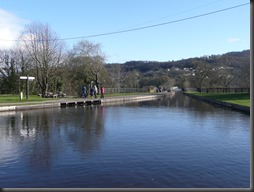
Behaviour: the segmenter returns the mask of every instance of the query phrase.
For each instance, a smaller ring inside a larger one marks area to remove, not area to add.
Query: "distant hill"
[[[116,64],[118,63],[111,64],[107,64],[105,68],[109,69],[113,66],[119,65],[123,66],[124,70],[126,72],[135,70],[142,73],[145,73],[149,71],[157,71],[163,69],[168,69],[172,68],[172,67],[181,69],[194,67],[193,64],[194,61],[204,61],[213,65],[219,65],[221,61],[222,58],[226,59],[230,61],[230,66],[236,68],[238,68],[242,66],[240,65],[245,65],[250,63],[250,50],[243,50],[245,51],[237,52],[230,52],[220,55],[214,55],[198,57],[185,59],[174,61],[156,62],[158,61],[130,61],[126,62],[123,64]]]

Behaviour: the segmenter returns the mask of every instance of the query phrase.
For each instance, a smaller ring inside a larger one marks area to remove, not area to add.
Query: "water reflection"
[[[165,96],[167,97],[162,97],[158,99],[150,101],[146,101],[134,103],[130,103],[126,105],[133,106],[141,106],[152,105],[158,107],[167,107],[181,109],[186,111],[195,113],[197,115],[205,116],[210,114],[212,113],[216,113],[225,111],[226,114],[229,111],[236,111],[225,107],[219,106],[205,102],[194,99],[185,95],[180,91],[170,95]],[[245,115],[250,115],[247,113],[245,113]]]
[[[52,155],[55,159],[59,155],[63,155],[66,148],[66,143],[68,143],[72,151],[78,150],[84,154],[93,152],[100,147],[100,140],[104,132],[104,116],[103,112],[104,110],[102,106],[95,106],[93,107],[63,108],[47,110],[38,110],[19,112],[0,116],[0,140],[1,146],[6,146],[10,144],[13,148],[17,148],[21,156],[25,155],[28,164],[35,168],[43,170],[49,169],[52,163]],[[12,153],[12,149],[1,148],[0,151],[5,156],[10,156]],[[81,116],[77,116],[77,112],[84,114]],[[3,158],[2,161],[1,159],[2,165],[5,163]]]
[[[211,105],[185,96],[179,93],[167,97],[149,101],[122,104],[110,106],[85,106],[48,109],[0,113],[0,187],[7,187],[149,187],[249,187],[249,115]]]
[[[209,125],[212,120],[213,124],[213,128],[221,131],[232,132],[236,129],[239,129],[239,127],[235,126],[236,122],[242,121],[243,117],[248,119],[250,114],[241,112],[227,108],[222,107],[205,102],[194,99],[185,95],[181,92],[176,92],[175,94],[169,95],[165,97],[160,98],[156,100],[133,103],[127,104],[127,106],[134,107],[132,106],[139,107],[145,107],[149,106],[149,108],[154,107],[154,109],[158,108],[166,108],[172,112],[168,118],[176,119],[178,124],[182,122],[187,122],[195,128],[204,129]],[[241,126],[241,130],[250,131],[249,121],[247,121]],[[197,119],[201,120],[197,122],[192,121]],[[186,117],[186,113],[188,114]]]

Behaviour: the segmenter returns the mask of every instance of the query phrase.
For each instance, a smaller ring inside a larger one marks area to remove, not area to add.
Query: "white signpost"
[[[27,75],[28,76],[20,76],[20,80],[26,80],[26,98],[28,101],[29,91],[29,81],[33,81],[35,78],[36,77],[32,77]],[[23,93],[21,91],[20,96],[21,101],[23,97]]]
[[[24,80],[28,80],[26,79],[30,80],[34,80],[35,78],[36,77],[24,76],[20,76],[20,79]]]

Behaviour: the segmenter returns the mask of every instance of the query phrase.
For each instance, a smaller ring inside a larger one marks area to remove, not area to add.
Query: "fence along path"
[[[105,88],[105,93],[126,93],[141,92],[148,92],[148,89],[144,88]]]
[[[206,92],[208,93],[209,92],[224,93],[250,93],[250,88],[188,88],[185,90],[190,91]]]

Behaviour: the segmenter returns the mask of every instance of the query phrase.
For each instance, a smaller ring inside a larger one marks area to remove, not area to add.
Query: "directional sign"
[[[20,79],[27,80],[34,80],[35,78],[36,77],[27,76],[29,77],[25,76],[20,76]]]
[[[28,101],[29,91],[29,81],[31,81],[35,79],[35,77],[33,77],[26,75],[28,76],[20,76],[21,81],[22,80],[26,80],[26,98]],[[22,96],[21,99],[22,101]]]

